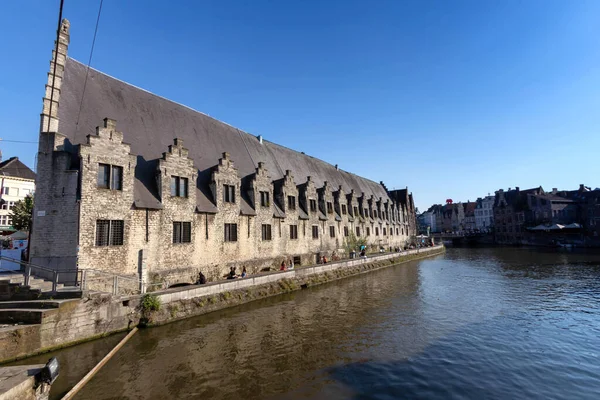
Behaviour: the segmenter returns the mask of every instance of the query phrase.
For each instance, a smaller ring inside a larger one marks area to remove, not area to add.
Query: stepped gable
[[[326,162],[265,140],[259,141],[256,137],[202,113],[126,83],[90,68],[83,102],[81,102],[86,73],[86,65],[67,57],[62,85],[59,110],[60,132],[66,136],[72,145],[86,143],[86,135],[94,135],[97,127],[106,117],[117,120],[117,129],[123,133],[124,141],[131,145],[131,152],[138,156],[135,187],[136,206],[143,208],[159,208],[159,203],[154,176],[153,163],[177,137],[183,140],[195,165],[199,169],[198,186],[198,210],[204,212],[216,212],[208,187],[211,168],[218,164],[218,159],[223,152],[228,152],[242,178],[255,172],[258,162],[263,162],[273,180],[282,178],[286,170],[290,170],[299,185],[310,175],[316,186],[320,188],[326,180],[333,188],[341,185],[346,193],[353,189],[357,193],[363,192],[368,196],[388,198],[385,189],[378,183],[338,169]]]

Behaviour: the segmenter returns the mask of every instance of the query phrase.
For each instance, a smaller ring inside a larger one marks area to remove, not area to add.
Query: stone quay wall
[[[142,305],[143,296],[117,297],[107,294],[90,294],[79,300],[73,300],[63,303],[59,308],[45,310],[40,324],[15,326],[11,329],[5,328],[0,329],[0,362],[6,362],[68,346],[130,329],[137,325],[158,325],[231,307],[268,297],[360,274],[401,263],[442,254],[446,250],[442,245],[423,249],[406,251],[402,253],[391,253],[312,266],[302,267],[287,271],[266,273],[246,278],[165,290],[148,294],[158,300],[160,304],[159,310],[145,310]]]

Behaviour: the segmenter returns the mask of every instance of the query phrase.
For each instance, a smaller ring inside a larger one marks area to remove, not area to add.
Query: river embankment
[[[444,245],[427,248],[396,253],[390,253],[297,268],[286,271],[271,272],[239,279],[169,289],[142,295],[123,297],[102,293],[86,293],[82,299],[62,301],[55,301],[50,308],[40,310],[39,323],[0,328],[0,363],[23,358],[131,329],[136,326],[154,326],[209,313],[261,299],[365,273],[410,261],[442,254],[445,250]]]

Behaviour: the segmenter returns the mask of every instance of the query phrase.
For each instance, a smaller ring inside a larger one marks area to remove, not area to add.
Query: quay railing
[[[31,277],[37,278],[52,282],[52,291],[56,293],[59,282],[59,276],[62,280],[61,283],[67,286],[80,286],[80,275],[78,269],[72,269],[58,270],[52,269],[31,263],[27,261],[19,260],[4,256],[0,256],[0,260],[8,261],[9,262],[20,265],[20,269],[16,270],[0,268],[2,271],[22,274],[24,278],[23,283],[26,287],[30,285]],[[63,279],[66,275],[67,279]]]

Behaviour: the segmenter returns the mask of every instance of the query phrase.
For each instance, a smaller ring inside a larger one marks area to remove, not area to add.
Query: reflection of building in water
[[[253,272],[296,256],[303,264],[315,262],[317,255],[343,251],[344,243],[352,232],[373,246],[394,247],[404,245],[415,232],[414,200],[407,189],[388,191],[384,185],[342,170],[323,161],[246,133],[206,115],[113,78],[67,57],[70,24],[65,19],[60,30],[55,76],[53,59],[44,100],[38,156],[38,194],[35,205],[32,259],[36,264],[58,268],[92,268],[121,274],[170,275],[172,279],[188,279],[200,269],[211,279],[227,273],[229,265],[246,266]]]

